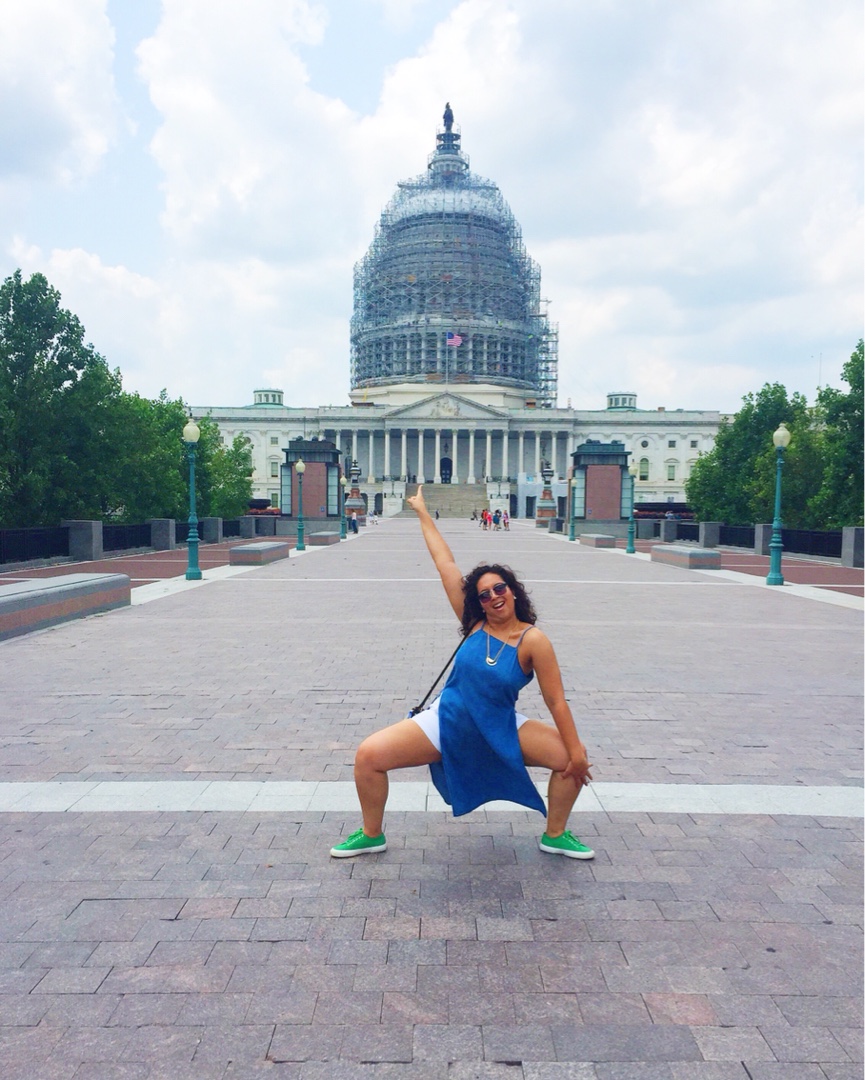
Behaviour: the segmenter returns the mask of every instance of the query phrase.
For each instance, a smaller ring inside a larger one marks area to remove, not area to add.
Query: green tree
[[[200,516],[231,518],[237,517],[246,511],[252,494],[252,444],[248,437],[241,435],[235,436],[230,446],[223,444],[218,425],[208,416],[197,421],[201,432],[196,455],[196,489]]]
[[[55,517],[52,505],[55,469],[65,433],[65,410],[72,392],[86,371],[94,383],[105,377],[105,363],[84,340],[84,329],[77,317],[60,307],[60,293],[38,272],[25,282],[19,269],[0,286],[0,522],[6,525],[34,525],[48,523]]]
[[[23,282],[20,269],[0,286],[0,526],[54,525],[64,518],[110,519],[136,523],[156,516],[185,520],[188,514],[188,463],[181,436],[189,411],[183,400],[171,400],[165,391],[154,401],[123,391],[120,370],[110,370],[105,360],[84,340],[84,329],[77,317],[60,307],[60,295],[40,273]],[[199,515],[231,517],[243,512],[251,495],[252,462],[249,439],[237,437],[231,446],[223,446],[216,423],[207,417],[201,423],[202,436],[197,453],[197,494]]]
[[[819,456],[818,444],[811,431],[813,420],[805,398],[796,392],[789,398],[784,385],[773,383],[743,397],[743,408],[730,420],[720,426],[712,451],[699,457],[686,484],[686,497],[699,521],[723,521],[733,526],[772,520],[774,493],[775,457],[772,434],[780,422],[785,422],[793,436],[786,458],[784,513],[785,523],[792,526],[801,522],[806,501],[820,484],[814,473],[815,454]]]
[[[812,516],[819,520],[822,528],[837,528],[863,524],[863,416],[863,369],[865,365],[865,344],[861,338],[842,371],[842,377],[849,387],[848,392],[832,388],[822,388],[818,395],[818,406],[822,411],[823,426],[824,472],[821,486],[812,499],[809,508]]]

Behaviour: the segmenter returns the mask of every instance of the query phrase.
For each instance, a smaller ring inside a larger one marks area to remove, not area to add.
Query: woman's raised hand
[[[417,493],[407,499],[408,504],[416,513],[426,509],[425,503],[422,492],[422,484],[417,487]]]

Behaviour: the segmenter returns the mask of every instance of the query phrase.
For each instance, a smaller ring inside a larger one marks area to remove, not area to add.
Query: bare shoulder
[[[524,629],[519,642],[518,653],[521,663],[532,668],[550,657],[554,657],[552,645],[546,634],[536,625],[529,624]]]

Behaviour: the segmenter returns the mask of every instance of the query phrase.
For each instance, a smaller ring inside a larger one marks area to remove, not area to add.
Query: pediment
[[[450,393],[444,393],[430,396],[418,401],[392,410],[385,414],[387,420],[467,420],[500,419],[509,415],[506,411],[481,404],[461,395]]]

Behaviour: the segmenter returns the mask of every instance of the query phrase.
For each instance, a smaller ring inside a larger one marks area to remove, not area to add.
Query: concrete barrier
[[[274,541],[263,541],[254,543],[231,546],[229,553],[229,565],[234,566],[252,566],[265,565],[278,560],[289,557],[290,547],[289,543]]]
[[[340,536],[338,532],[317,532],[309,535],[307,542],[310,546],[328,546],[340,543]]]
[[[91,574],[83,573],[24,580],[0,585],[0,640],[15,636],[70,620],[131,604],[130,577],[122,574]]]
[[[689,569],[721,569],[721,554],[716,550],[680,545],[663,544],[652,546],[651,551],[651,561]]]
[[[596,548],[614,548],[616,545],[616,539],[613,535],[592,533],[582,533],[579,537],[580,544],[586,546]]]

